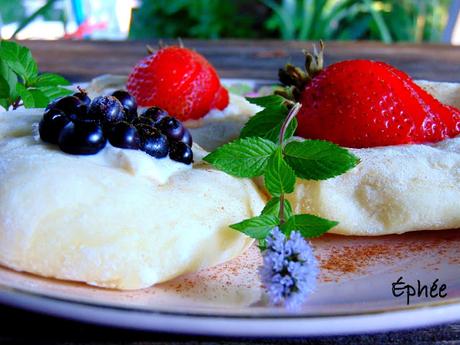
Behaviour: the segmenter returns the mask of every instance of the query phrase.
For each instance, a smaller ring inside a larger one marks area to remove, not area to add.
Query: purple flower
[[[267,290],[270,302],[275,305],[284,303],[287,308],[294,309],[300,307],[305,300],[315,289],[318,272],[318,264],[311,247],[298,231],[292,231],[288,239],[277,227],[275,227],[266,240],[267,248],[263,253],[263,265],[259,270],[261,279]]]

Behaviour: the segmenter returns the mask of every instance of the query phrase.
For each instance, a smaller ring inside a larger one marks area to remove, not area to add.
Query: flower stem
[[[282,125],[280,130],[279,143],[281,150],[282,154],[284,151],[284,139],[286,132],[287,129],[292,120],[295,118],[299,111],[301,107],[301,103],[295,103],[293,107],[292,107]],[[280,224],[283,224],[285,221],[285,204],[284,206],[285,201],[285,197],[284,193],[281,193],[279,197],[280,201],[279,214]]]
[[[17,99],[17,100],[13,102],[12,106],[12,110],[16,110],[18,107],[22,105],[20,102],[20,98]]]

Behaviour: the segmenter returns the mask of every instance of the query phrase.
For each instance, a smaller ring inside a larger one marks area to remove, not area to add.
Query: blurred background
[[[376,40],[388,43],[399,41],[414,42],[439,42],[460,44],[460,0],[254,0],[250,1],[234,0],[0,0],[0,34],[3,39],[102,39],[111,40],[173,38],[195,38],[208,39],[231,38],[300,40]]]

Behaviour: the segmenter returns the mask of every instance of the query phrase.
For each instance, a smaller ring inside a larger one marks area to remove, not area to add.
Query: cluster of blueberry
[[[116,91],[110,96],[99,96],[91,100],[83,89],[76,93],[53,101],[46,108],[42,119],[39,125],[39,131],[41,139],[46,142],[59,145],[60,149],[66,153],[80,155],[91,155],[97,153],[106,146],[108,140],[112,146],[128,149],[141,150],[156,158],[162,158],[168,155],[171,159],[185,164],[193,163],[192,138],[190,133],[177,118],[172,117],[163,109],[156,107],[149,108],[140,115],[138,115],[136,102],[133,96],[122,90]]]

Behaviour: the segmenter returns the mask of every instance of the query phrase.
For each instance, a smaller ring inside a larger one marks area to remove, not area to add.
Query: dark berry
[[[132,124],[136,126],[142,125],[146,125],[153,128],[154,126],[155,128],[155,122],[151,119],[147,117],[142,116],[135,118],[132,122]]]
[[[42,119],[39,124],[39,131],[40,137],[43,141],[54,144],[57,144],[60,132],[70,121],[70,120],[61,110],[52,108],[45,111]]]
[[[186,128],[185,127],[183,137],[178,141],[180,141],[186,144],[190,147],[192,147],[193,142],[192,137],[190,131]]]
[[[91,101],[91,100],[86,91],[80,88],[78,88],[79,90],[79,92],[73,94],[73,96],[79,99],[83,105],[84,105],[88,108],[89,108]]]
[[[162,158],[167,156],[169,151],[169,145],[167,137],[161,133],[161,132],[154,128],[150,129],[146,129],[145,131],[142,131],[141,138],[141,149],[150,155],[156,158]]]
[[[186,164],[191,164],[193,161],[193,152],[191,148],[186,144],[182,142],[172,142],[170,147],[170,151],[169,155],[172,160]]]
[[[169,116],[168,112],[161,108],[157,107],[151,107],[147,109],[146,109],[141,116],[144,117],[146,117],[151,119],[154,121],[155,125],[161,120],[166,117]]]
[[[140,137],[138,131],[135,126],[127,122],[120,122],[113,125],[108,134],[108,139],[111,144],[116,147],[128,149],[132,149],[136,150],[140,148]]]
[[[93,99],[89,108],[88,113],[90,117],[96,118],[100,119],[103,123],[114,123],[126,120],[125,115],[122,104],[113,96],[100,96]]]
[[[96,154],[105,147],[107,141],[104,135],[102,126],[94,122],[69,122],[62,130],[59,136],[58,143],[61,150],[69,154],[82,155],[89,155]]]
[[[126,115],[127,119],[130,121],[137,117],[137,104],[135,99],[132,95],[125,91],[121,90],[118,90],[113,93],[112,92],[112,96],[118,99],[122,105]]]
[[[66,96],[55,100],[49,104],[46,108],[46,110],[53,109],[58,109],[62,111],[69,116],[73,114],[77,116],[84,115],[87,111],[88,107],[84,105],[80,99],[74,96]]]
[[[165,117],[161,120],[160,121],[157,126],[159,130],[169,138],[169,139],[177,141],[181,140],[184,134],[185,129],[181,122],[175,118],[171,117],[167,116],[169,117]]]

